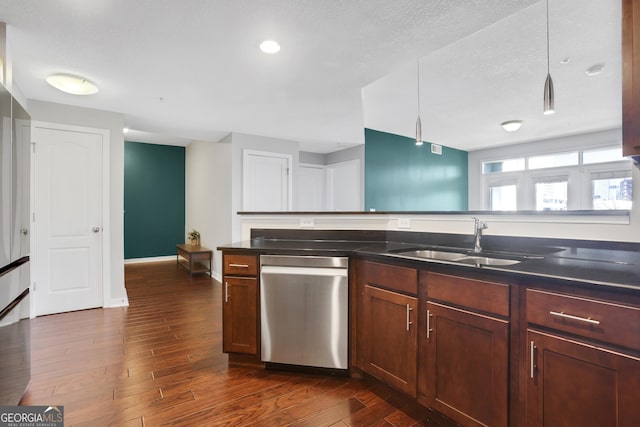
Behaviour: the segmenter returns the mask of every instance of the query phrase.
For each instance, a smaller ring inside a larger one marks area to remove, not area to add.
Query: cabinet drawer
[[[485,312],[492,313],[506,317],[510,315],[509,306],[509,298],[510,286],[506,284],[497,283],[428,272],[427,275],[427,299],[434,299]]]
[[[585,337],[633,349],[640,350],[640,308],[628,306],[601,301],[531,289],[526,290],[526,313],[528,322]]]
[[[224,275],[257,275],[258,270],[257,263],[257,256],[251,255],[224,255]]]
[[[388,265],[371,262],[364,262],[364,279],[365,283],[384,288],[414,295],[417,295],[418,288],[417,281],[417,269]]]

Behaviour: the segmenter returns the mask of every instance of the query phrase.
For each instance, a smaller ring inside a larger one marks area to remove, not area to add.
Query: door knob
[[[28,235],[29,230],[26,228],[22,228],[21,231],[22,234],[26,236],[27,235]]]
[[[101,230],[101,228],[99,227],[93,227],[92,230],[94,233],[99,233]]]

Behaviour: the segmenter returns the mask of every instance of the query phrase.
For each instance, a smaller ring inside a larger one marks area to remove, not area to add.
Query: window
[[[591,164],[607,162],[616,161],[621,161],[625,160],[622,154],[622,147],[608,147],[591,150],[587,150],[583,152],[582,164]]]
[[[487,162],[483,162],[483,174],[487,174],[504,172],[521,171],[525,170],[525,161],[524,157],[513,159],[503,160]]]
[[[622,149],[618,146],[603,146],[603,147],[519,157],[506,160],[493,160],[482,162],[482,186],[484,190],[484,196],[481,200],[481,208],[493,210],[536,210],[543,211],[566,210],[632,210],[632,165],[629,159],[622,157]]]
[[[632,181],[630,172],[623,171],[619,172],[601,172],[592,174],[591,181],[592,210],[607,210],[626,209],[630,210],[632,206]]]
[[[529,157],[529,163],[528,168],[531,170],[555,167],[571,166],[579,164],[579,156],[577,150],[576,152],[564,153],[558,153]]]
[[[491,186],[489,189],[489,200],[490,210],[495,211],[506,211],[517,210],[517,187],[514,183],[509,185],[501,185]]]
[[[554,179],[554,180],[538,182],[535,183],[535,209],[539,211],[548,211],[567,210],[568,190],[568,181],[565,179]]]

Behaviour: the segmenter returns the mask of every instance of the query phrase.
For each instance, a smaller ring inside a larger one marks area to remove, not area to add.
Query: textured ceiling
[[[440,144],[468,150],[621,127],[621,81],[620,2],[609,0],[549,0],[550,69],[555,89],[555,115],[542,115],[544,82],[547,72],[546,49],[546,4],[542,2],[533,5],[475,33],[420,58],[420,104],[423,139]],[[363,89],[364,122],[365,126],[415,138],[415,125],[417,113],[417,63],[415,59]],[[504,131],[499,124],[509,120],[523,120],[524,124],[519,131],[511,133]],[[594,77],[587,76],[586,69],[597,64],[604,65],[602,73]],[[399,106],[404,106],[401,114],[397,114]],[[560,64],[567,57],[568,63]]]
[[[510,142],[497,124],[517,117],[526,121],[519,140],[529,140],[556,131],[574,133],[595,125],[600,129],[620,125],[620,107],[609,117],[609,102],[619,103],[620,68],[619,47],[620,2],[609,0],[551,0],[552,73],[556,87],[558,113],[549,120],[541,115],[542,89],[546,72],[544,45],[544,2],[533,0],[157,0],[0,0],[0,19],[9,25],[14,81],[28,98],[124,113],[126,125],[142,136],[159,135],[161,140],[217,140],[232,131],[300,141],[303,149],[324,153],[363,142],[363,126],[411,136],[416,118],[415,61],[421,57],[421,100],[424,139],[464,149]],[[56,91],[44,82],[44,77],[55,72],[80,74],[99,85],[99,94],[81,98]],[[269,37],[278,40],[283,48],[278,55],[265,55],[257,49],[259,42]],[[584,69],[593,63],[606,63],[605,72],[596,78],[585,80]],[[575,106],[592,103],[599,112],[598,121],[574,110]],[[558,65],[559,57],[571,56],[570,68]],[[552,123],[551,129],[534,131],[541,120]],[[579,99],[567,99],[575,88],[582,94]],[[601,32],[615,34],[603,43]],[[600,86],[591,96],[586,85]],[[487,73],[493,80],[483,80]]]

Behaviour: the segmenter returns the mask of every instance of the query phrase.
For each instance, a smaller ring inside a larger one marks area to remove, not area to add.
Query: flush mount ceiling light
[[[549,57],[549,13],[548,0],[546,2],[546,29],[547,51],[547,71],[548,71],[544,87],[544,106],[543,113],[546,115],[552,114],[555,112],[554,93],[553,83],[552,79],[550,75],[549,66],[550,62]]]
[[[280,51],[280,46],[278,42],[273,40],[264,40],[259,46],[261,50],[265,53],[272,54],[276,53]]]
[[[57,89],[70,94],[77,95],[91,95],[98,92],[98,87],[93,83],[83,77],[67,74],[54,74],[47,77],[46,80],[49,84]]]
[[[420,109],[420,84],[419,86],[420,81],[419,60],[417,62],[417,109],[416,132],[416,145],[419,146],[423,145],[421,126]]]
[[[523,121],[521,120],[510,120],[502,123],[501,124],[501,125],[505,131],[510,132],[514,132],[518,130],[519,130],[523,123]]]
[[[596,64],[586,69],[586,74],[591,77],[591,76],[595,76],[600,74],[603,70],[604,66],[603,64]]]

